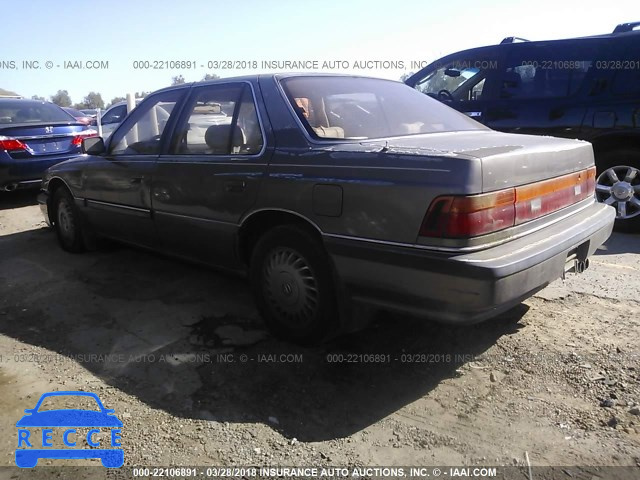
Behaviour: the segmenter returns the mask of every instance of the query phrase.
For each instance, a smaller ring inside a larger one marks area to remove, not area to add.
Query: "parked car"
[[[80,109],[80,113],[81,112],[87,116],[92,118],[96,118],[97,114],[97,109]]]
[[[95,120],[91,117],[85,114],[81,111],[70,107],[62,107],[63,110],[73,116],[77,121],[86,125],[95,125]]]
[[[450,323],[475,323],[507,310],[573,268],[580,272],[588,266],[588,257],[609,237],[616,211],[594,200],[595,172],[592,147],[587,141],[498,133],[398,81],[334,75],[263,75],[175,86],[152,93],[131,113],[108,140],[86,139],[83,144],[87,155],[51,168],[44,177],[39,201],[46,220],[55,227],[61,247],[79,253],[102,236],[230,270],[249,274],[258,309],[273,333],[290,340],[309,344],[355,327],[351,308],[363,304],[398,310]],[[203,122],[205,114],[216,120]]]
[[[640,31],[634,29],[640,26],[640,22],[618,25],[612,34],[552,41],[523,41],[515,37],[505,38],[500,44],[461,51],[439,59],[409,78],[406,83],[485,124],[495,130],[583,139],[593,143],[597,172],[597,196],[600,201],[617,207],[617,229],[640,232]]]
[[[81,142],[83,138],[97,134],[97,132],[79,121],[56,105],[51,103],[24,99],[10,99],[2,98],[0,102],[0,190],[11,191],[18,188],[39,187],[43,172],[50,166],[81,154]]]
[[[104,139],[108,138],[128,114],[128,107],[126,101],[122,101],[114,104],[107,109],[101,116],[102,136]],[[136,106],[140,103],[141,99],[136,99]]]

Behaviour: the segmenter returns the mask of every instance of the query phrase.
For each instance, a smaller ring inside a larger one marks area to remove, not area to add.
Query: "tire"
[[[61,187],[56,190],[53,197],[54,215],[54,225],[59,243],[62,248],[68,252],[77,253],[85,251],[82,221],[72,196],[66,188]]]
[[[617,212],[615,230],[622,232],[640,232],[640,149],[622,148],[599,153],[596,160],[597,169],[596,184],[596,194],[598,201],[609,204],[615,207]]]
[[[304,345],[320,344],[337,331],[339,323],[336,296],[329,258],[321,242],[309,231],[301,227],[287,225],[276,227],[266,232],[257,242],[252,252],[250,267],[250,275],[253,293],[259,311],[269,329],[278,337],[284,340]]]

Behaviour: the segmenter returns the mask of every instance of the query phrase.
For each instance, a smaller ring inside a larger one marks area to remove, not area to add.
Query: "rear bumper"
[[[14,159],[4,152],[0,154],[0,191],[14,190],[20,188],[38,188],[44,173],[49,167],[78,156],[81,152],[68,153],[61,155],[48,155],[44,157],[18,159]]]
[[[615,209],[596,202],[552,225],[504,244],[478,252],[462,254],[445,254],[411,247],[395,246],[326,236],[325,243],[332,257],[338,276],[347,295],[352,301],[405,312],[449,323],[474,323],[487,319],[511,308],[563,275],[568,259],[575,257],[580,260],[587,259],[610,236],[615,218]]]

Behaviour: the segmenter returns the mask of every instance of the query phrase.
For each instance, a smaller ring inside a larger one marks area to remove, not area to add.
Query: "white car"
[[[114,104],[105,111],[101,116],[100,122],[102,126],[102,138],[107,139],[128,114],[126,101],[122,101]],[[136,106],[139,104],[142,99],[136,99]]]

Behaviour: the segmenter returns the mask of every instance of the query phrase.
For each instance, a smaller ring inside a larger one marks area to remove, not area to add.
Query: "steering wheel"
[[[439,91],[438,94],[439,99],[443,99],[452,102],[454,101],[454,99],[452,95],[448,90],[444,89],[443,89]]]

